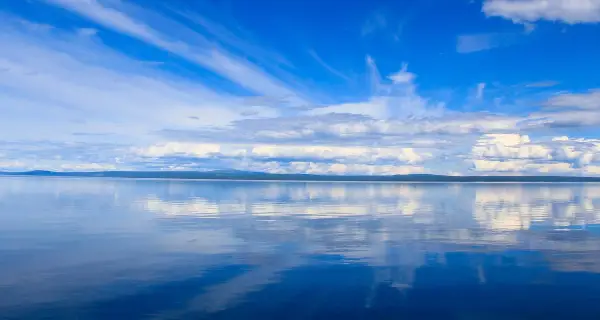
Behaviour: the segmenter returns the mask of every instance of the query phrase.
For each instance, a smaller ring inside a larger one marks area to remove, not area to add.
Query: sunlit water
[[[17,319],[53,318],[68,319],[175,319],[179,318],[256,319],[414,319],[579,319],[600,319],[600,184],[430,184],[191,181],[51,178],[7,178],[0,178],[0,318]]]

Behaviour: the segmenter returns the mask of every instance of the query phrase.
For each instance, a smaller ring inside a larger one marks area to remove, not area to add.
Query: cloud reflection
[[[544,263],[552,270],[600,272],[600,267],[591,257],[600,245],[598,230],[600,215],[600,184],[442,184],[263,182],[40,178],[3,178],[0,187],[0,258],[9,263],[0,264],[0,288],[9,288],[9,298],[0,302],[0,309],[20,305],[24,296],[29,303],[48,303],[82,292],[74,302],[87,303],[101,299],[132,294],[146,285],[197,278],[203,284],[186,292],[184,307],[157,312],[166,317],[183,317],[188,312],[216,313],[243,305],[247,298],[284,282],[289,273],[331,264],[332,258],[335,266],[362,266],[370,268],[372,285],[364,303],[367,308],[377,303],[377,289],[384,285],[401,292],[423,285],[423,273],[432,268],[453,270],[458,254],[470,273],[468,281],[482,285],[495,277],[490,267],[505,267],[506,259],[532,268]],[[121,287],[118,279],[127,279],[133,286]],[[234,269],[225,276],[215,276],[228,268]],[[98,287],[111,287],[109,291],[94,291]]]

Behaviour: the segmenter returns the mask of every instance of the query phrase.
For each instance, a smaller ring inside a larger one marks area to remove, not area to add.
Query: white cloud
[[[289,172],[316,174],[345,174],[378,175],[398,175],[422,173],[426,172],[425,168],[421,166],[382,165],[354,164],[327,164],[304,162],[291,162]]]
[[[483,12],[488,16],[498,16],[518,23],[529,22],[534,22],[540,20],[558,21],[570,24],[583,23],[593,23],[600,22],[600,0],[486,0],[483,5]]]
[[[338,175],[399,175],[425,173],[428,171],[423,166],[409,165],[381,165],[359,164],[325,163],[294,161],[289,163],[281,163],[275,162],[263,163],[261,169],[266,172],[275,173],[327,174]],[[252,166],[260,167],[260,164],[255,164]]]
[[[475,157],[489,158],[522,159],[551,159],[551,150],[541,145],[531,144],[528,136],[524,136],[517,134],[486,134],[479,139],[472,149],[472,155]]]
[[[384,160],[396,161],[410,163],[418,163],[431,156],[427,153],[417,153],[415,149],[411,148],[387,148],[365,147],[348,147],[326,146],[296,146],[274,145],[264,145],[252,147],[250,154],[259,157],[277,158],[281,157],[286,158],[314,158],[327,160],[342,159],[350,161],[369,162]]]
[[[562,136],[534,141],[527,135],[515,134],[483,134],[472,146],[470,152],[463,154],[461,145],[468,143],[468,139],[460,141],[456,140],[444,147],[433,144],[427,147],[416,148],[406,147],[379,147],[316,145],[288,145],[258,144],[250,145],[175,143],[153,146],[138,151],[140,155],[159,159],[164,157],[187,156],[198,159],[232,160],[228,163],[235,168],[278,173],[369,174],[402,174],[427,172],[441,174],[466,174],[467,163],[472,165],[472,173],[479,174],[509,173],[514,174],[539,174],[596,175],[600,166],[600,140],[579,138],[573,139]],[[457,169],[454,164],[463,162]],[[441,165],[447,163],[446,167]]]
[[[584,93],[560,93],[550,98],[543,103],[543,109],[530,115],[529,119],[539,119],[546,122],[546,125],[560,127],[571,127],[594,126],[600,124],[600,90],[595,89]]]
[[[413,73],[407,71],[408,67],[408,64],[404,64],[401,70],[388,76],[389,79],[393,81],[394,84],[412,84],[416,77],[417,76]]]
[[[381,83],[381,76],[377,67],[374,59],[370,56],[366,56],[366,60],[367,74],[370,84],[372,93],[374,94],[378,92],[379,92],[379,88]]]
[[[484,91],[486,86],[486,83],[479,83],[477,86],[475,97],[478,101],[479,100],[483,99],[484,95]]]
[[[183,155],[200,158],[219,157],[230,157],[259,159],[282,158],[295,160],[306,159],[313,159],[321,161],[333,161],[337,160],[349,163],[372,163],[382,161],[405,163],[419,163],[431,157],[430,153],[410,148],[403,148],[351,147],[304,145],[246,145],[224,144],[192,143],[169,142],[164,144],[154,145],[144,148],[140,148],[133,150],[141,156],[157,158],[161,157]]]
[[[393,135],[431,134],[435,133],[448,134],[462,134],[478,132],[488,132],[517,129],[520,119],[484,113],[465,114],[457,113],[449,113],[445,116],[432,118],[401,120],[369,120],[329,125],[323,127],[319,127],[315,124],[312,130],[319,131],[325,131],[342,136],[345,135],[358,135],[368,133],[372,134]]]
[[[23,161],[18,160],[0,159],[0,170],[11,170],[9,171],[18,170],[28,167],[27,166]]]
[[[491,132],[513,132],[520,129],[522,118],[499,115],[482,112],[466,113],[452,112],[448,111],[434,117],[410,117],[406,119],[389,119],[381,120],[362,115],[327,113],[323,115],[292,117],[284,117],[255,120],[245,120],[237,122],[233,125],[218,131],[218,134],[213,131],[202,131],[182,132],[174,137],[190,138],[201,137],[198,141],[209,141],[217,137],[222,141],[235,141],[247,143],[264,143],[305,144],[309,141],[316,144],[349,144],[362,146],[427,145],[441,145],[451,140],[457,142],[471,138],[470,134],[475,134]]]
[[[220,154],[221,150],[221,146],[217,144],[186,143],[176,142],[170,142],[158,145],[154,145],[146,148],[137,149],[137,151],[140,155],[150,157],[163,157],[169,155],[188,155],[198,157],[208,157],[215,154]]]
[[[600,161],[600,140],[590,139],[571,139],[563,136],[554,138],[549,141],[532,142],[528,136],[517,134],[487,134],[482,136],[472,148],[470,157],[475,171],[492,172],[517,172],[525,174],[530,173],[589,174],[595,174],[596,167]]]
[[[517,34],[507,33],[483,33],[481,34],[470,34],[460,35],[457,37],[456,48],[457,53],[470,53],[487,50],[500,47],[514,45],[518,40]]]
[[[87,1],[71,0],[45,0],[48,2],[74,12],[108,28],[125,34],[177,55],[216,73],[240,85],[263,95],[281,97],[288,96],[298,104],[307,103],[293,91],[285,86],[282,82],[266,73],[257,66],[241,58],[235,57],[193,30],[165,17],[153,16],[156,22],[154,25],[149,24],[150,19],[142,20],[144,16],[150,16],[144,9],[129,4],[118,8],[103,5],[100,1],[92,0]],[[168,26],[168,29],[164,29],[160,26]],[[112,2],[112,6],[119,3]]]
[[[370,71],[371,75],[372,86],[376,92],[366,101],[338,104],[311,110],[307,114],[314,115],[322,115],[332,113],[343,113],[361,115],[367,116],[376,119],[401,118],[421,118],[441,115],[444,109],[444,103],[433,103],[419,94],[415,83],[416,75],[408,71],[408,65],[404,63],[400,71],[387,75],[387,79],[392,83],[382,83],[380,76],[374,61],[369,57],[367,57],[368,67]]]
[[[248,107],[240,104],[240,99],[215,92],[199,84],[176,77],[118,53],[99,43],[68,32],[33,32],[10,23],[11,19],[6,19],[0,26],[0,81],[0,111],[4,114],[0,119],[0,132],[5,140],[37,139],[72,139],[75,132],[112,134],[105,139],[117,137],[121,142],[146,139],[149,132],[166,128],[185,128],[226,125],[235,120],[277,115],[271,108]],[[253,114],[245,115],[250,110]]]
[[[310,110],[307,114],[314,115],[323,115],[331,113],[340,113],[364,115],[377,119],[385,119],[390,117],[387,101],[385,98],[373,98],[369,101],[364,102],[342,103],[344,104],[331,105],[326,107]]]
[[[88,37],[96,35],[98,32],[98,30],[93,28],[81,28],[77,30],[77,32],[79,35]]]
[[[546,173],[567,174],[571,173],[572,169],[571,164],[567,163],[538,163],[528,160],[517,160],[513,159],[503,160],[490,160],[474,159],[473,162],[475,171],[494,173],[516,172],[526,174]]]
[[[77,164],[62,164],[59,168],[65,171],[97,171],[116,170],[117,166],[110,164],[87,163],[81,163]]]
[[[386,28],[388,24],[387,18],[382,11],[374,11],[368,18],[364,24],[361,31],[361,36],[366,36],[377,31],[382,30]]]
[[[530,83],[525,85],[526,88],[546,88],[553,87],[559,84],[559,82],[555,81],[539,81],[541,82],[536,82]]]
[[[429,99],[417,89],[417,76],[405,64],[396,72],[381,76],[373,59],[367,56],[367,69],[374,91],[370,97],[320,108],[281,108],[282,101],[271,96],[291,94],[291,104],[299,103],[298,96],[291,88],[302,84],[288,85],[254,65],[207,41],[203,35],[161,16],[153,16],[143,9],[120,2],[47,0],[80,14],[109,29],[126,34],[195,63],[257,93],[268,94],[274,103],[248,99],[208,88],[202,79],[181,77],[167,71],[170,66],[139,61],[104,44],[104,37],[112,32],[106,30],[48,27],[7,17],[0,24],[0,133],[1,169],[93,170],[146,169],[198,170],[224,168],[275,172],[353,174],[396,174],[415,173],[468,174],[471,167],[477,175],[496,172],[535,173],[597,174],[600,165],[597,140],[560,137],[551,140],[515,133],[553,126],[579,126],[600,124],[598,91],[558,94],[548,99],[537,113],[513,115],[482,112],[458,112],[446,108],[444,103]],[[494,88],[480,82],[471,97],[482,101],[492,99]],[[245,47],[238,38],[228,38],[226,47]],[[212,30],[213,36],[224,32]]]
[[[38,161],[12,160],[5,161],[0,158],[0,171],[14,171],[43,170],[68,171],[105,171],[121,169],[126,171],[127,167],[119,167],[118,165],[110,163],[97,163],[75,162],[69,162],[53,160],[42,162]]]
[[[351,79],[350,78],[334,68],[329,64],[324,61],[314,50],[309,50],[308,53],[317,63],[332,74],[342,79],[347,81]]]
[[[560,94],[552,97],[544,104],[548,108],[571,108],[587,110],[595,110],[600,111],[600,90],[590,90],[589,92],[577,94],[571,93]]]

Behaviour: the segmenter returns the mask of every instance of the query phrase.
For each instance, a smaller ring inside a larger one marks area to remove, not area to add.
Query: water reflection
[[[417,184],[185,181],[36,178],[2,178],[0,187],[0,294],[0,312],[17,318],[41,316],[99,318],[177,318],[189,316],[234,318],[345,317],[354,318],[441,317],[452,318],[502,316],[510,318],[561,314],[571,317],[597,315],[598,308],[590,299],[600,298],[600,227],[600,184]],[[568,302],[580,309],[559,308]]]

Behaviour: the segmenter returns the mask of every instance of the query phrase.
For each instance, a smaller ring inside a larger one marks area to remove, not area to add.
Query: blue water
[[[0,177],[0,319],[182,319],[600,319],[600,184],[455,184],[184,181]]]

